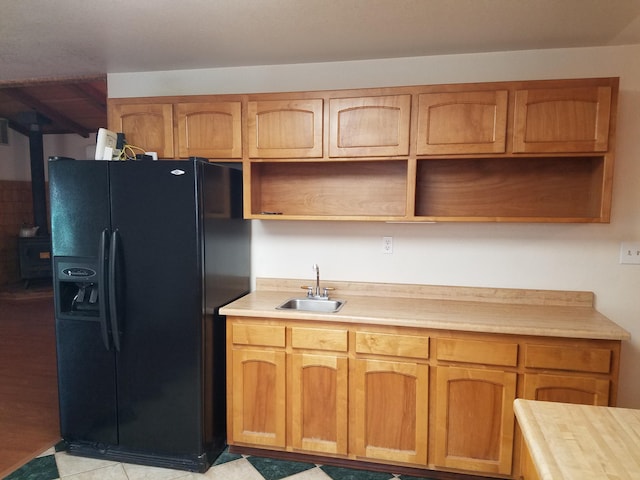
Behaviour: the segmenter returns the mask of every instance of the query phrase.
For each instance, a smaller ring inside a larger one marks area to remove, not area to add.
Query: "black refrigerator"
[[[242,219],[242,172],[231,166],[212,164],[202,159],[158,161],[94,161],[51,157],[48,162],[61,436],[69,453],[112,460],[204,472],[225,446],[225,321],[218,313],[219,307],[249,292],[250,260],[250,223]]]

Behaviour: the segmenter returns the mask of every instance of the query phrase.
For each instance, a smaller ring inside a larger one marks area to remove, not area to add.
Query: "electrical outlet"
[[[620,249],[620,264],[640,264],[640,242],[622,242]]]
[[[388,236],[390,237],[383,237],[382,240],[382,253],[387,254],[392,254],[393,252],[393,237]]]

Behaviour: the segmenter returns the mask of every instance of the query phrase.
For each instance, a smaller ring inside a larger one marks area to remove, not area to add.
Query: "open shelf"
[[[530,157],[418,160],[416,186],[416,217],[426,217],[525,218],[538,220],[567,218],[586,221],[599,221],[601,216],[604,176],[604,156],[586,156],[582,157],[554,157],[534,158]]]
[[[407,160],[391,160],[385,161],[283,162],[252,162],[250,166],[251,190],[251,218],[281,218],[289,216],[304,217],[352,217],[399,218],[405,218],[407,206]]]

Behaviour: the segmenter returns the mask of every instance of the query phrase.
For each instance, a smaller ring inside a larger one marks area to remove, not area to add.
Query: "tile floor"
[[[203,474],[129,464],[72,456],[64,452],[57,452],[52,448],[8,476],[3,480],[176,480],[313,480],[430,480],[426,477],[416,477],[312,464],[279,460],[254,456],[243,456],[224,452],[207,472]]]

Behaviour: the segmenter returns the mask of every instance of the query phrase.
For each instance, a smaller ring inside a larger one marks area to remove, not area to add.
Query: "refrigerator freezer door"
[[[114,353],[105,347],[100,320],[107,312],[98,313],[83,309],[74,310],[69,306],[75,301],[82,304],[99,304],[105,307],[104,298],[91,298],[97,291],[93,283],[88,283],[89,298],[73,298],[80,296],[84,290],[82,281],[88,278],[79,275],[76,283],[72,278],[63,278],[63,270],[84,271],[88,265],[96,271],[102,254],[100,244],[103,230],[109,228],[110,220],[108,198],[108,170],[105,163],[67,160],[49,161],[49,176],[51,203],[52,251],[54,262],[54,293],[56,308],[56,332],[61,430],[64,439],[109,444],[117,443],[117,422],[115,364]]]
[[[68,441],[78,441],[102,444],[117,444],[117,414],[115,402],[115,361],[113,353],[105,350],[100,333],[99,325],[96,321],[62,320],[57,323],[58,376],[61,432],[63,438]]]
[[[97,257],[100,236],[103,229],[110,226],[108,188],[108,163],[67,160],[49,161],[49,178],[51,207],[52,251],[53,256]]]
[[[120,350],[117,356],[120,448],[186,455],[203,452],[202,415],[202,369],[203,319],[201,241],[194,163],[183,161],[142,162],[110,162],[112,217],[112,229],[118,236],[116,271],[117,308],[119,312]]]

